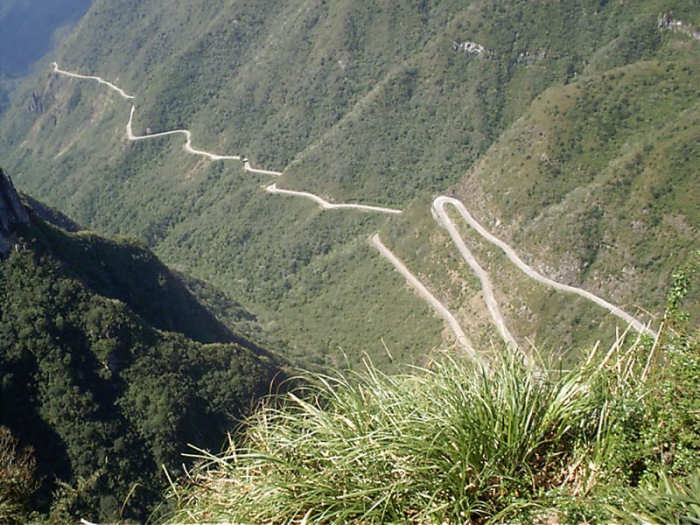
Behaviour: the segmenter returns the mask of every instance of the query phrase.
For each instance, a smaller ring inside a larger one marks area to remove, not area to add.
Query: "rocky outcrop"
[[[453,41],[452,45],[453,51],[462,51],[470,55],[480,55],[486,52],[486,49],[481,45],[475,42],[467,41]]]
[[[691,25],[679,20],[674,19],[671,14],[665,13],[658,17],[658,26],[659,30],[669,30],[682,33],[696,40],[700,40],[700,31]]]
[[[15,224],[28,224],[29,220],[29,216],[16,191],[10,178],[0,169],[0,255],[6,255],[13,245],[12,236]]]
[[[29,102],[27,108],[30,113],[38,114],[42,114],[45,110],[45,106],[42,97],[36,93],[32,92],[30,101]]]

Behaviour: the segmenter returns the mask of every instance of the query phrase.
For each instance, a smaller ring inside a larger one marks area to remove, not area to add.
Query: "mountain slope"
[[[700,159],[698,127],[698,62],[696,54],[663,61],[642,61],[546,91],[536,99],[521,119],[511,126],[450,193],[465,202],[479,223],[508,243],[543,274],[562,282],[574,284],[605,298],[655,327],[672,271],[689,258],[699,242],[700,209],[697,198],[697,166]],[[556,293],[532,282],[470,228],[461,231],[479,259],[496,278],[508,323],[522,342],[527,338],[563,348],[609,333],[619,321],[605,317],[604,311],[571,295]],[[445,234],[435,235],[433,219],[422,204],[386,228],[382,235],[410,265],[430,278],[455,308],[464,310],[462,322],[477,329],[469,315],[477,291],[459,296],[453,278],[471,271],[461,262],[453,263],[448,258],[455,247]],[[437,254],[431,261],[416,255],[417,247]],[[688,310],[697,313],[697,299],[689,299]]]
[[[0,77],[4,75],[18,76],[26,73],[30,65],[35,61],[43,57],[50,48],[54,31],[65,25],[77,22],[89,8],[93,0],[41,0],[29,2],[25,0],[5,0],[0,8],[0,46],[3,50],[0,60]]]
[[[126,515],[143,519],[155,506],[165,483],[160,466],[164,465],[175,474],[181,472],[182,454],[190,443],[218,451],[237,419],[247,412],[256,398],[267,393],[273,377],[279,373],[278,362],[246,341],[204,345],[180,334],[156,329],[148,320],[185,332],[193,331],[188,323],[195,319],[211,325],[216,321],[183,290],[160,262],[142,247],[108,241],[94,235],[68,234],[44,222],[31,210],[23,217],[1,208],[3,223],[12,223],[3,232],[10,248],[0,260],[0,425],[8,427],[22,446],[32,445],[38,466],[38,491],[30,500],[31,509],[51,512],[52,519],[64,523],[82,513],[103,520],[115,519],[126,501]],[[141,283],[160,280],[161,290],[149,289],[150,303],[134,292],[136,278]],[[1,202],[20,201],[3,173]],[[101,295],[96,289],[108,289],[117,298]],[[115,263],[133,259],[131,265],[119,266]]]
[[[69,32],[71,26],[79,20],[93,1],[91,0],[5,0],[0,7],[0,47],[3,51],[0,55],[0,114],[4,111],[9,103],[9,93],[16,84],[15,79],[26,75],[36,61],[41,59],[55,44],[55,33],[62,34]]]
[[[430,250],[443,234],[425,219],[434,193],[458,186],[463,178],[548,88],[602,79],[602,73],[649,61],[690,62],[698,44],[685,33],[671,30],[660,15],[668,12],[691,28],[699,23],[697,4],[671,0],[649,0],[631,3],[588,1],[491,3],[486,1],[383,4],[315,1],[277,2],[218,1],[177,5],[154,1],[97,2],[56,54],[60,67],[88,75],[100,74],[136,97],[135,135],[189,128],[196,147],[250,158],[255,166],[285,171],[278,187],[312,191],[328,200],[403,207],[421,223],[396,226],[412,237],[395,238],[406,259],[420,261],[415,271],[457,309],[469,306],[462,314],[477,338],[497,340],[471,275],[461,270],[425,267],[433,259],[458,261],[456,254]],[[367,238],[388,221],[385,217],[342,210],[320,211],[311,203],[261,192],[271,177],[245,172],[236,161],[214,162],[182,153],[180,135],[130,143],[123,138],[130,104],[95,82],[58,77],[47,70],[27,80],[0,124],[5,141],[0,146],[24,187],[93,228],[139,236],[166,261],[240,299],[262,319],[269,332],[289,340],[289,354],[315,362],[338,362],[346,352],[355,363],[364,350],[388,365],[384,344],[402,361],[422,361],[425,351],[451,341],[441,322],[366,245]],[[547,290],[535,290],[535,305],[520,307],[517,293],[503,292],[503,300],[523,311],[539,340],[552,312],[562,332],[575,332],[577,342],[588,343],[615,324],[589,329],[601,316],[586,305],[562,308],[568,300],[547,302]],[[507,202],[508,210],[535,209],[537,201],[528,202],[526,179],[499,180],[490,192],[504,191],[503,184],[515,185],[518,198]],[[546,184],[551,202],[563,202],[577,181],[568,173],[559,185]],[[646,276],[630,283],[621,301],[648,295]],[[631,265],[631,251],[606,264],[613,273]],[[589,217],[579,208],[575,224],[596,229],[597,211]],[[542,225],[543,231],[560,232],[559,253],[576,232]],[[598,126],[583,113],[569,115],[574,127]],[[683,214],[687,205],[668,198],[669,215]],[[560,262],[545,252],[539,264],[557,271]],[[664,278],[674,258],[661,253],[660,267]],[[646,306],[656,310],[660,296],[655,285]],[[578,269],[556,275],[566,280],[577,279]],[[693,161],[679,156],[686,171]],[[592,287],[605,296],[611,287]],[[614,128],[622,119],[614,118],[607,125]]]

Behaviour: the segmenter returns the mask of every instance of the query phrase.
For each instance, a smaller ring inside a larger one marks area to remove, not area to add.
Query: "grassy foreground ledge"
[[[244,439],[219,457],[203,454],[187,485],[173,486],[169,495],[177,509],[172,522],[297,523],[369,523],[386,522],[441,523],[700,523],[700,358],[696,331],[677,307],[689,288],[691,270],[677,273],[662,330],[655,341],[623,334],[609,349],[597,348],[574,370],[561,370],[543,363],[529,369],[514,353],[504,352],[487,367],[442,356],[430,367],[394,377],[381,373],[369,363],[363,374],[308,377],[306,385],[280,399],[274,399],[248,421]]]

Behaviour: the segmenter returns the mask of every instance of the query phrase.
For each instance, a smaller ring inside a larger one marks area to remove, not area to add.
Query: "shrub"
[[[0,426],[0,522],[10,525],[24,523],[29,511],[30,499],[39,486],[36,477],[36,462],[31,448],[24,448],[18,451],[18,442],[7,427]]]

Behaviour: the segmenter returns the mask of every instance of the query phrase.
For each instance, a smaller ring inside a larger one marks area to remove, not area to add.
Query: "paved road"
[[[256,168],[253,168],[247,160],[244,163],[244,169],[248,172],[261,174],[265,175],[276,176],[278,177],[282,175],[282,172],[275,171]]]
[[[481,283],[484,299],[490,314],[501,336],[506,343],[518,349],[518,344],[508,329],[499,308],[488,273],[478,264],[472,253],[467,247],[453,222],[451,220],[444,209],[444,205],[452,202],[446,197],[439,197],[434,200],[432,209],[434,218],[444,227],[445,227],[460,253],[479,279]]]
[[[98,76],[88,76],[61,70],[56,62],[53,62],[52,65],[55,73],[60,74],[74,78],[97,81],[99,83],[105,85],[116,92],[125,99],[134,99],[135,97],[124,92],[122,89]]]
[[[407,281],[418,293],[422,298],[432,306],[435,310],[448,324],[450,328],[455,335],[459,344],[463,347],[472,358],[477,358],[477,353],[456,319],[451,313],[423,284],[381,241],[378,234],[374,234],[370,239],[373,246],[375,246],[383,257],[390,261],[393,266],[402,274]]]
[[[193,148],[191,142],[191,132],[186,129],[181,129],[162,132],[139,136],[134,135],[132,129],[132,123],[135,110],[135,106],[132,105],[129,119],[126,128],[127,137],[131,141],[137,141],[178,134],[185,135],[186,141],[184,148],[188,153],[204,156],[213,161],[226,160],[236,160],[240,161],[241,157],[237,155],[220,155],[205,151]]]

